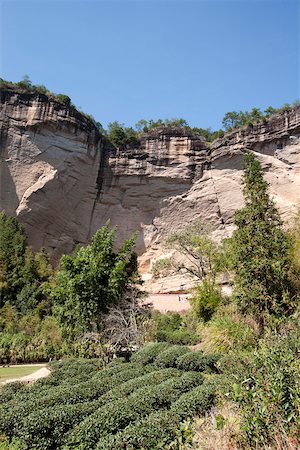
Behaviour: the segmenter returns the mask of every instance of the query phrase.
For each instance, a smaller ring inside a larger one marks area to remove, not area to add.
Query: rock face
[[[300,108],[275,116],[271,120],[228,134],[208,147],[200,136],[177,129],[158,129],[142,136],[139,147],[124,150],[108,147],[92,122],[73,108],[69,108],[40,94],[23,94],[4,90],[1,95],[0,130],[0,210],[5,210],[9,214],[16,214],[25,227],[29,242],[35,249],[45,245],[55,260],[63,253],[70,252],[76,243],[88,243],[93,233],[109,219],[118,227],[119,239],[128,238],[134,231],[139,230],[137,249],[140,256],[140,267],[143,272],[148,272],[152,261],[164,252],[162,245],[164,239],[169,233],[183,228],[188,224],[199,218],[210,223],[215,235],[221,237],[232,233],[233,212],[243,204],[241,184],[243,153],[249,150],[254,151],[262,163],[271,192],[285,218],[289,216],[299,200],[300,190]],[[169,290],[161,281],[161,286],[152,284],[152,290]],[[181,281],[174,290],[184,288]]]

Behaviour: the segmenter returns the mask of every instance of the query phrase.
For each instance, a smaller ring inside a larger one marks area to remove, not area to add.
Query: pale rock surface
[[[69,253],[77,243],[87,244],[94,232],[108,220],[118,227],[120,241],[138,230],[137,250],[139,255],[140,267],[148,289],[152,292],[170,292],[185,291],[193,282],[182,277],[155,281],[151,279],[151,263],[169,251],[162,245],[167,235],[183,228],[197,218],[209,223],[217,240],[230,235],[233,229],[233,212],[243,205],[241,181],[244,151],[253,150],[262,163],[271,192],[285,219],[290,217],[299,201],[300,189],[300,108],[276,116],[271,120],[228,134],[208,147],[200,136],[174,129],[156,130],[142,136],[140,146],[123,150],[108,148],[94,125],[82,114],[71,108],[67,108],[41,94],[21,94],[7,91],[1,93],[0,130],[0,210],[17,215],[24,226],[29,242],[35,250],[44,245],[55,261],[63,253]]]

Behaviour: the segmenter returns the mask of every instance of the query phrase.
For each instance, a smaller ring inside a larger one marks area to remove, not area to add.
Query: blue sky
[[[74,103],[84,111],[91,114],[104,125],[115,119],[131,126],[142,118],[149,119],[183,117],[193,126],[220,128],[223,115],[228,111],[250,109],[255,106],[263,109],[271,105],[276,107],[299,98],[299,1],[291,0],[220,0],[116,1],[78,0],[28,1],[1,0],[1,36],[0,59],[1,77],[13,81],[18,81],[27,73],[34,84],[44,84],[52,91],[69,95]]]

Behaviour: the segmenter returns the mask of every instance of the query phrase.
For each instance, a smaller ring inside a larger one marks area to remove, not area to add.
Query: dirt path
[[[49,375],[50,374],[50,370],[48,368],[44,367],[41,368],[34,372],[29,375],[19,378],[12,379],[12,378],[6,380],[0,383],[0,385],[2,385],[13,382],[18,381],[20,381],[26,383],[31,383],[41,378],[43,378]]]
[[[161,312],[173,311],[176,312],[181,312],[189,310],[191,307],[190,303],[187,298],[187,294],[150,294],[147,298],[153,305],[153,307]]]

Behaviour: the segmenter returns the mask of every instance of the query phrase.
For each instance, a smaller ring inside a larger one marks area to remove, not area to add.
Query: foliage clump
[[[300,407],[299,409],[300,389],[299,330],[296,322],[288,334],[270,335],[261,343],[252,360],[244,377],[234,387],[234,397],[240,406],[242,413],[242,421],[241,425],[244,441],[252,447],[262,447],[286,436],[291,443],[295,442],[295,449],[299,443]]]
[[[282,230],[282,222],[278,211],[268,193],[268,183],[264,180],[262,168],[260,163],[253,153],[245,155],[244,186],[243,192],[245,201],[245,207],[235,212],[235,223],[237,228],[232,237],[233,251],[233,257],[232,262],[235,273],[235,296],[243,312],[249,312],[254,314],[258,321],[262,323],[266,314],[274,314],[278,315],[293,311],[295,293],[290,278],[290,270],[291,264],[289,252],[290,244],[287,234]]]
[[[116,230],[112,230],[106,225],[96,232],[90,245],[85,248],[81,247],[72,255],[61,257],[60,268],[55,277],[55,286],[52,292],[55,314],[59,319],[64,331],[64,335],[70,339],[88,332],[101,332],[102,316],[110,305],[114,305],[121,301],[127,290],[138,281],[136,256],[133,250],[135,237],[124,241],[118,253],[114,252],[114,241]]]
[[[131,361],[136,363],[143,364],[149,364],[153,363],[159,354],[171,346],[166,342],[155,342],[153,343],[149,343],[143,347],[137,352],[132,355]]]
[[[195,329],[195,322],[189,314],[181,314],[174,312],[161,313],[158,311],[153,311],[151,317],[151,338],[160,342],[167,342],[171,344],[186,345],[192,345],[198,343],[200,338]]]
[[[226,113],[223,118],[222,123],[225,131],[231,131],[234,129],[240,128],[244,126],[252,126],[256,123],[267,120],[276,114],[285,113],[283,112],[289,111],[296,107],[300,104],[299,100],[297,100],[291,104],[286,103],[281,108],[275,108],[270,106],[263,111],[255,106],[251,111],[231,111]]]
[[[212,371],[217,372],[216,364],[219,358],[217,354],[206,354],[202,351],[187,353],[179,357],[176,361],[176,368],[186,371],[195,371],[199,372],[208,371]]]
[[[169,348],[160,353],[155,360],[154,364],[158,367],[176,367],[176,363],[178,358],[182,355],[187,353],[191,351],[188,347],[182,346],[176,345],[178,346],[172,346]]]

